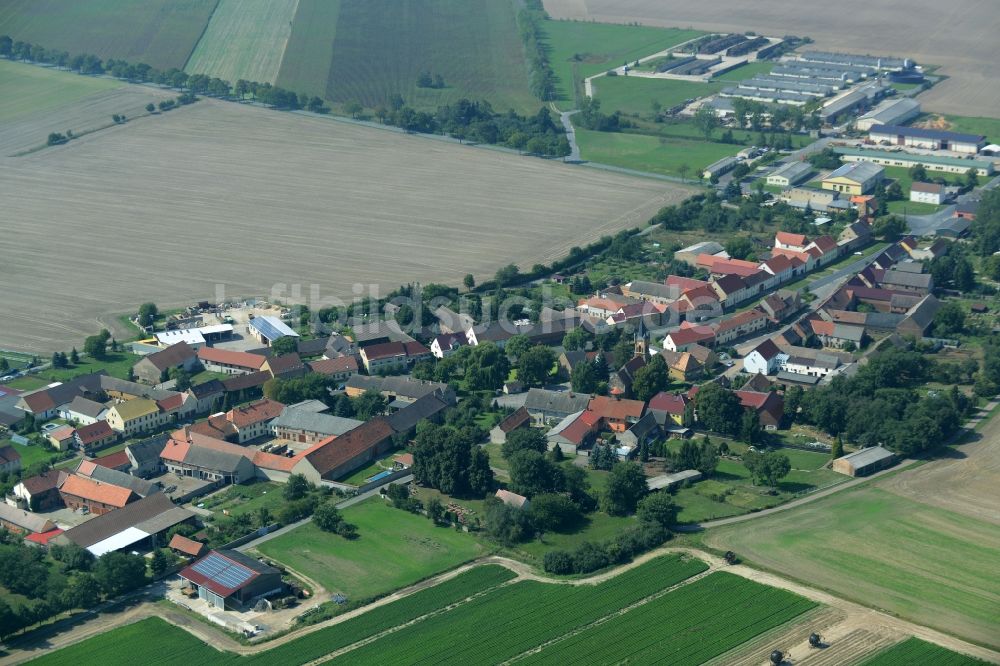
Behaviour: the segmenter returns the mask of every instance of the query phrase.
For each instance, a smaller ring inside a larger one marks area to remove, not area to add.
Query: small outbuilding
[[[876,446],[860,450],[836,459],[832,463],[832,470],[850,476],[867,476],[892,466],[896,462],[895,455],[890,451],[880,446]]]
[[[235,550],[212,550],[204,557],[180,571],[179,576],[190,583],[197,590],[199,598],[219,609],[232,608],[241,610],[251,608],[260,600],[284,592],[285,586],[281,579],[281,572],[277,569]]]

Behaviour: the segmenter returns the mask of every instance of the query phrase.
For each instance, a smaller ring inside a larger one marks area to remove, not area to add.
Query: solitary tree
[[[463,279],[463,283],[466,289],[470,291],[475,287],[475,277],[470,273],[465,275]]]
[[[682,163],[677,169],[678,173],[683,181],[686,181],[686,176],[690,171],[690,167],[687,163]]]

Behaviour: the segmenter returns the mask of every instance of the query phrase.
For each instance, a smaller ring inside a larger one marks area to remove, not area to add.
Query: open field
[[[124,84],[114,80],[78,75],[74,73],[48,68],[16,63],[8,60],[0,60],[0,87],[5,92],[0,101],[0,122],[11,122],[24,117],[42,113],[52,109],[75,103],[93,94],[122,87]]]
[[[909,666],[915,664],[932,664],[936,666],[974,666],[988,663],[977,659],[956,653],[939,646],[931,644],[916,638],[911,638],[886,650],[863,662],[862,666]]]
[[[585,78],[670,48],[701,35],[700,31],[589,23],[570,21],[548,21],[543,26],[551,49],[550,61],[557,79],[557,87],[560,106],[569,109],[575,107],[575,86]]]
[[[330,627],[313,632],[249,657],[240,657],[231,653],[220,653],[188,633],[157,618],[146,619],[129,626],[120,628],[43,657],[38,663],[55,665],[87,663],[99,655],[101,663],[126,665],[136,663],[131,659],[149,654],[150,663],[186,665],[206,663],[251,665],[258,664],[303,664],[391,628],[410,621],[500,584],[514,577],[509,570],[496,566],[485,566],[476,568],[444,582]]]
[[[134,63],[142,62],[161,69],[183,68],[210,18],[218,0],[87,0],[8,0],[0,5],[0,33],[54,50],[67,51],[71,54],[92,54],[102,58],[124,59]]]
[[[942,3],[935,0],[872,2],[865,0],[846,0],[831,12],[829,3],[819,0],[798,3],[791,10],[784,0],[766,0],[754,3],[731,0],[719,3],[694,3],[683,0],[544,0],[545,7],[554,18],[593,20],[617,23],[638,22],[648,25],[693,27],[701,30],[742,32],[753,30],[766,35],[797,35],[813,37],[815,48],[866,54],[906,56],[922,64],[941,65],[937,73],[950,77],[918,97],[925,108],[944,113],[1000,118],[1000,88],[996,84],[995,64],[1000,58],[1000,45],[996,39],[996,4],[980,0],[957,0],[951,3]]]
[[[234,83],[239,79],[251,81],[275,83],[291,30],[298,0],[220,0],[218,5],[184,69],[190,74],[204,74]]]
[[[851,489],[794,509],[757,520],[751,524],[730,526],[707,532],[704,540],[713,547],[734,550],[744,559],[855,600],[884,609],[911,620],[986,645],[997,646],[996,611],[1000,604],[1000,580],[992,575],[1000,542],[1000,526],[947,510],[936,508],[885,490],[886,479],[869,486]],[[896,476],[918,476],[938,463],[932,463]]]
[[[1000,118],[969,117],[955,116],[948,116],[949,130],[962,133],[978,134],[986,136],[988,141],[992,143],[1000,142]]]
[[[392,95],[399,94],[412,106],[431,110],[464,97],[489,100],[498,111],[513,108],[521,112],[535,113],[542,103],[530,95],[528,69],[515,19],[513,0],[340,0],[336,2],[302,0],[296,14],[288,47],[278,78],[278,85],[318,95],[337,103],[358,102],[369,108],[388,103]],[[415,83],[423,70],[444,77],[445,88],[420,88]]]
[[[774,61],[764,60],[762,61],[749,62],[726,72],[718,76],[713,77],[713,81],[733,83],[752,78],[758,74],[765,74],[769,73],[776,63]]]
[[[660,207],[682,199],[692,190],[668,183],[629,177],[332,120],[204,99],[190,107],[134,121],[17,159],[0,159],[0,194],[8,221],[5,271],[0,274],[0,286],[8,296],[0,346],[27,351],[49,351],[82,344],[82,339],[148,299],[164,309],[225,295],[289,296],[293,285],[301,285],[302,298],[310,298],[310,285],[316,285],[318,299],[352,298],[352,285],[377,285],[383,294],[405,282],[457,282],[469,271],[481,278],[512,261],[524,267],[566,255],[569,248],[647,221]],[[53,239],[73,238],[73,250],[52,261]],[[8,123],[0,134],[17,133],[20,123]]]
[[[111,114],[123,114],[129,118],[146,113],[144,107],[149,103],[176,96],[175,92],[142,86],[131,86],[110,78],[84,76],[68,71],[0,59],[0,87],[5,93],[0,99],[0,156],[7,156],[17,152],[44,145],[50,132],[72,130],[76,135],[100,127],[112,125]]]
[[[362,599],[382,594],[413,583],[472,559],[485,552],[477,540],[467,534],[445,527],[435,526],[428,518],[393,508],[377,497],[348,508],[342,512],[344,519],[357,526],[359,537],[355,540],[347,540],[337,535],[325,532],[310,523],[259,546],[260,552],[316,580],[333,593],[342,593],[350,599]]]
[[[576,135],[583,159],[643,171],[675,176],[681,175],[679,170],[683,164],[689,167],[685,177],[693,181],[701,180],[701,171],[707,166],[723,157],[736,154],[742,146],[691,140],[655,137],[647,135],[601,132],[577,128]]]
[[[652,101],[657,101],[664,110],[683,103],[688,99],[702,97],[718,92],[723,87],[721,84],[684,81],[672,79],[653,79],[649,78],[616,76],[617,77],[601,77],[592,81],[594,96],[600,101],[602,112],[609,113],[617,110],[629,114],[635,113],[645,116],[652,114]]]

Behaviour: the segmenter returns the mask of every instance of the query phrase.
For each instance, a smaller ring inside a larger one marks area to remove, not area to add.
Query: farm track
[[[530,580],[563,585],[596,585],[662,555],[679,553],[700,559],[710,565],[707,573],[722,570],[762,584],[792,592],[841,612],[847,619],[822,631],[826,639],[839,635],[836,626],[870,629],[876,628],[879,635],[904,637],[912,635],[934,644],[1000,665],[1000,652],[966,642],[945,634],[839,598],[827,593],[778,576],[742,565],[729,566],[719,557],[697,549],[682,547],[663,547],[644,554],[630,563],[585,579],[554,579],[540,573],[525,563],[498,556],[485,557],[396,592],[366,606],[262,644],[243,645],[210,626],[181,613],[147,603],[119,614],[98,617],[78,625],[68,632],[47,636],[41,631],[34,642],[30,640],[21,645],[14,641],[7,656],[0,658],[0,666],[23,663],[36,656],[39,649],[53,650],[69,646],[98,634],[150,617],[160,617],[188,632],[217,649],[244,655],[261,653],[327,627],[333,626],[424,589],[451,579],[474,567],[491,564],[504,566],[518,575],[505,585],[521,580]],[[363,641],[350,647],[356,648],[371,641]],[[825,662],[817,662],[815,666],[825,666]],[[826,650],[815,653],[818,658]]]

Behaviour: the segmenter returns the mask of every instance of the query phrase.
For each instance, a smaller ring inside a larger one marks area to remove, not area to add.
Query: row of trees
[[[557,93],[557,81],[549,59],[549,49],[544,42],[544,33],[542,25],[547,16],[541,0],[526,0],[522,8],[517,15],[517,24],[524,48],[531,67],[529,83],[533,95],[540,100],[547,101],[556,99]]]

